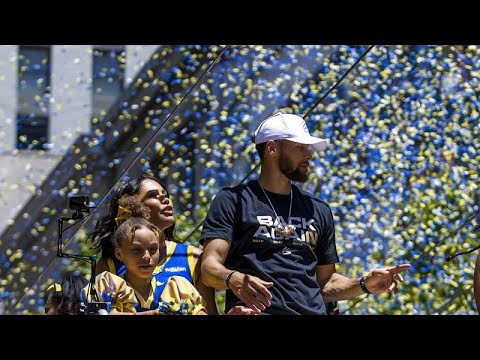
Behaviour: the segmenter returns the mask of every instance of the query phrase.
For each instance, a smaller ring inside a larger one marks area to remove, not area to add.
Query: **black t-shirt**
[[[316,266],[335,263],[339,261],[336,249],[333,217],[329,207],[326,203],[292,185],[292,196],[291,224],[296,225],[295,233],[288,239],[275,235],[274,230],[276,219],[275,214],[260,186],[256,180],[244,185],[223,188],[212,202],[204,224],[201,239],[203,245],[206,239],[220,238],[231,242],[231,246],[224,265],[228,268],[237,270],[243,273],[256,276],[265,281],[273,282],[274,286],[269,289],[273,294],[272,305],[262,312],[269,314],[325,314],[325,306],[316,277]],[[282,223],[288,223],[290,195],[281,195],[266,191]],[[226,295],[226,313],[231,307],[243,303],[228,289]]]

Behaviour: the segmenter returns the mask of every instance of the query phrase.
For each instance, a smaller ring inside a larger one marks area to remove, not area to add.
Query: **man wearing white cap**
[[[218,289],[227,289],[225,312],[239,314],[326,314],[325,303],[346,299],[367,293],[397,292],[397,283],[403,280],[399,272],[408,269],[411,265],[405,264],[383,269],[375,269],[360,279],[351,279],[335,272],[335,264],[339,259],[336,249],[333,215],[327,203],[291,184],[291,181],[306,182],[312,150],[321,151],[327,147],[329,140],[311,136],[304,120],[296,115],[278,113],[263,121],[255,132],[255,141],[262,167],[259,179],[233,187],[223,188],[213,200],[203,227],[201,242],[204,246],[202,269],[202,278],[206,285]]]

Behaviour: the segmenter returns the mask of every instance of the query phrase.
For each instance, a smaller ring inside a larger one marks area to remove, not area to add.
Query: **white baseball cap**
[[[255,144],[258,144],[266,142],[270,140],[287,140],[302,144],[308,144],[315,151],[324,151],[329,143],[329,139],[324,139],[311,136],[303,118],[297,115],[289,114],[284,114],[279,112],[264,120],[258,127],[255,132]]]

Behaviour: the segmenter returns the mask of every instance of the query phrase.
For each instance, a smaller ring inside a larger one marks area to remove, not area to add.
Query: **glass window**
[[[125,46],[109,45],[98,45],[94,47],[93,56],[92,101],[92,129],[96,129],[110,107],[123,90],[123,86],[125,69],[125,59],[126,57]]]
[[[48,140],[49,107],[50,91],[50,46],[30,46],[27,45],[19,47],[18,74],[18,96],[17,119],[17,149],[46,149],[46,144]]]

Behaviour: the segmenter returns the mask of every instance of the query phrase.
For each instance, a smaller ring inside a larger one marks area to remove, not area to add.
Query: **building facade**
[[[135,76],[159,45],[1,45],[0,51],[0,232],[11,223],[19,211],[58,162],[79,135],[95,132],[98,124],[119,95]]]

